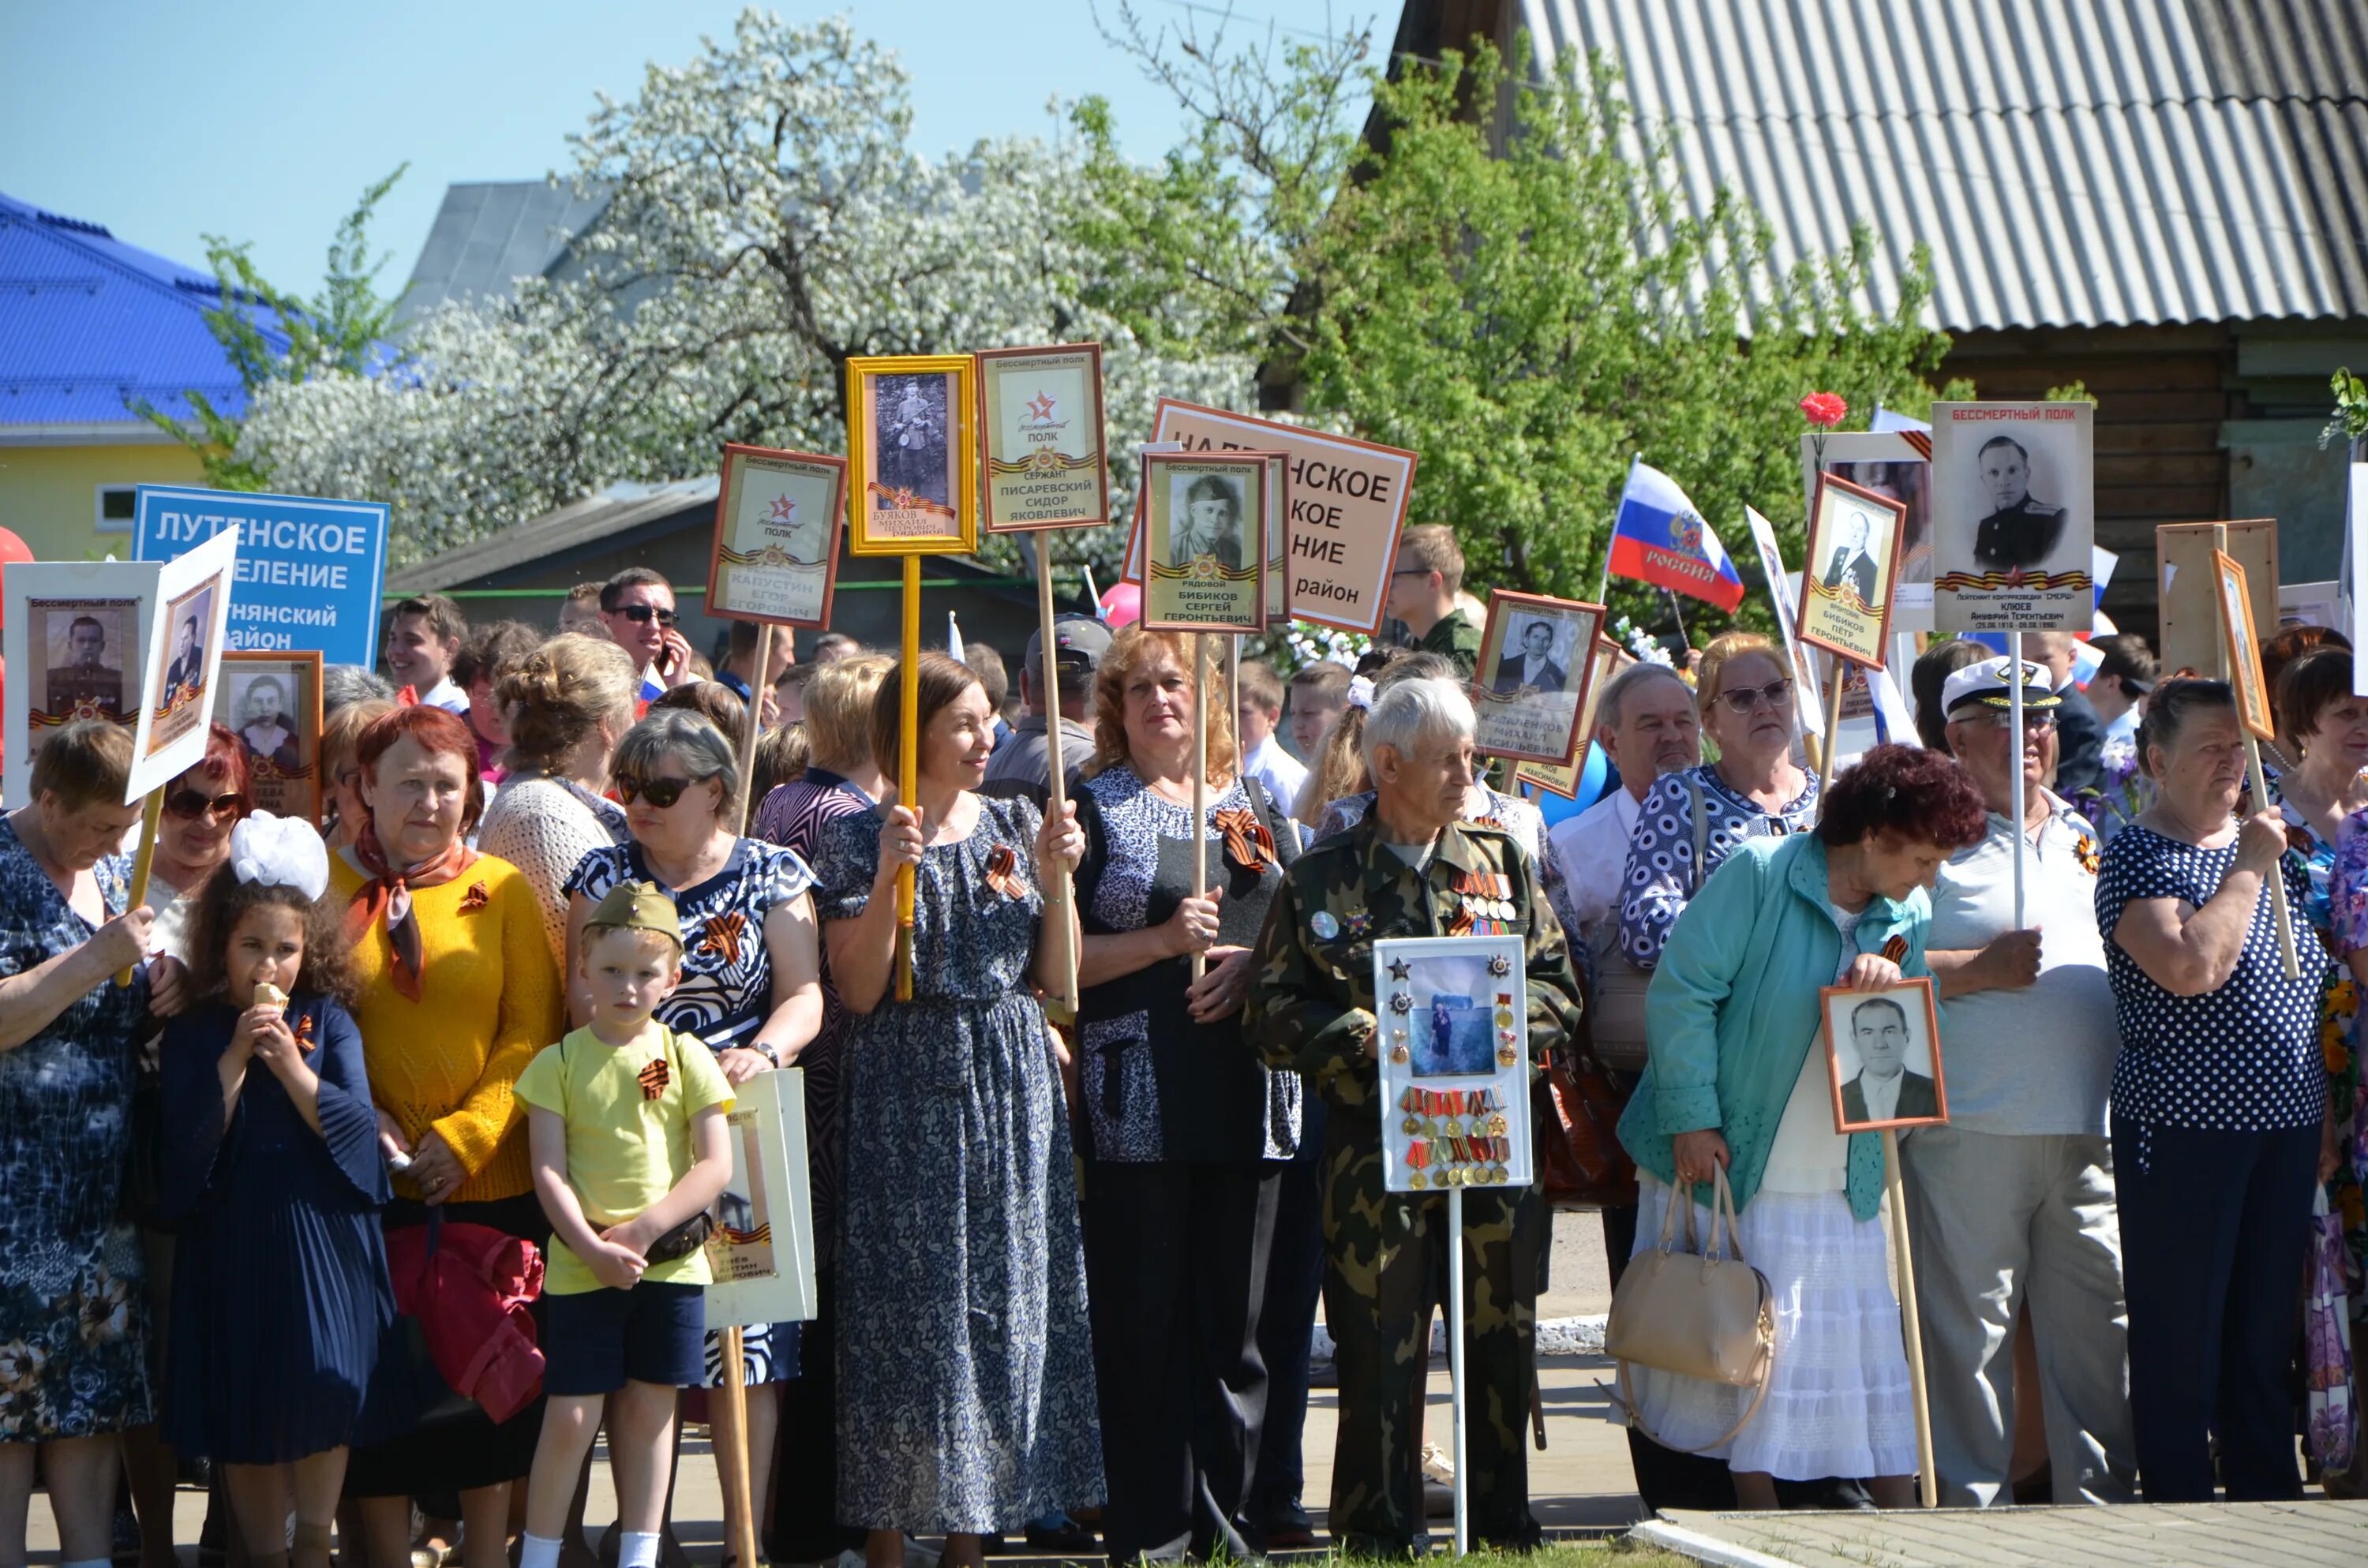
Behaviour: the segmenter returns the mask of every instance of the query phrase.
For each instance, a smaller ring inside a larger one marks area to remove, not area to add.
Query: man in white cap
[[[2120,1035],[2094,906],[2100,850],[2093,831],[2071,805],[2042,784],[2056,763],[2058,694],[2044,666],[2022,661],[2024,726],[2013,735],[2009,659],[1993,657],[1951,673],[1941,692],[1949,743],[1989,805],[1989,834],[1939,870],[1927,958],[1937,984],[1950,1123],[1918,1129],[1901,1143],[1942,1506],[2013,1503],[2014,1352],[2019,1315],[2032,1312],[2055,1503],[2130,1501],[2136,1471],[2125,1369],[2126,1314],[2106,1108]],[[2019,828],[2010,816],[2015,769],[2022,773],[2025,812]],[[2020,835],[2025,918],[2015,921],[2013,892]]]

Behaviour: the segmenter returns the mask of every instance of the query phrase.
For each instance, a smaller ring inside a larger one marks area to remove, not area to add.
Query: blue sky
[[[404,5],[233,0],[200,6],[137,0],[6,0],[0,4],[0,192],[108,226],[121,239],[200,267],[206,233],[251,241],[263,273],[283,288],[313,289],[335,226],[366,186],[407,159],[412,167],[381,208],[375,243],[394,255],[380,280],[391,292],[407,276],[448,183],[538,177],[567,163],[566,133],[581,127],[598,90],[621,97],[637,90],[646,62],[686,62],[703,35],[723,36],[743,6],[735,0],[409,0]],[[859,29],[899,51],[914,80],[916,148],[931,156],[986,135],[1048,131],[1047,100],[1097,91],[1113,99],[1130,156],[1156,157],[1182,128],[1170,98],[1100,38],[1087,0],[867,0],[818,6],[790,1],[770,7],[796,19],[851,11]],[[1399,8],[1382,0],[1235,0],[1236,18],[1322,33],[1373,18],[1385,43]],[[1222,0],[1133,0],[1147,24],[1202,21]]]

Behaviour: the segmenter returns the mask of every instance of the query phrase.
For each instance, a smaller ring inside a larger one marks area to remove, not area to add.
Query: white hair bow
[[[1368,676],[1353,676],[1348,687],[1347,700],[1349,707],[1362,710],[1370,710],[1373,700],[1375,689],[1373,681]]]
[[[295,887],[316,901],[326,892],[330,874],[326,848],[317,831],[304,820],[280,817],[258,811],[239,823],[233,830],[230,847],[232,869],[239,882]]]

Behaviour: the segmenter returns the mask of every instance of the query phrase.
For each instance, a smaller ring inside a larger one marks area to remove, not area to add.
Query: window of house
[[[95,528],[101,533],[127,533],[131,531],[135,518],[136,486],[128,484],[101,484],[97,487]]]

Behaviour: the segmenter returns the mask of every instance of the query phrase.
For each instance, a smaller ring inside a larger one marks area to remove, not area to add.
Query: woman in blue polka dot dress
[[[2233,813],[2245,779],[2245,752],[2230,687],[2221,681],[2171,680],[2152,694],[2137,747],[2157,789],[2155,802],[2107,846],[2095,901],[2124,1044],[2112,1084],[2112,1124],[2129,1317],[2130,1382],[2142,1485],[2148,1503],[2212,1500],[2214,1437],[2229,1501],[2298,1496],[2289,1375],[2327,1083],[2317,1050],[2318,996],[2328,957],[2305,910],[2308,889],[2275,811],[2241,820]],[[2283,877],[2299,978],[2285,977],[2268,878]]]

